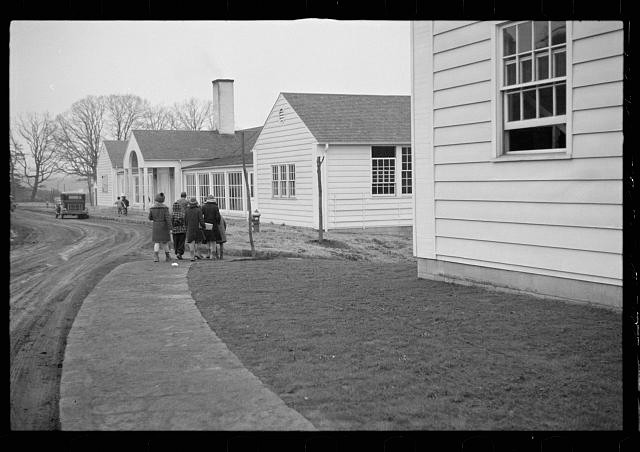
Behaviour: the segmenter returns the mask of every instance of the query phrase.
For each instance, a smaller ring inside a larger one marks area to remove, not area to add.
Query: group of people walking
[[[129,201],[124,194],[121,196],[117,197],[117,199],[115,203],[114,203],[117,209],[117,212],[118,216],[122,215],[126,216],[128,211],[129,203]]]
[[[223,259],[223,245],[226,241],[226,223],[220,213],[216,199],[211,195],[207,196],[206,201],[202,207],[198,204],[197,198],[193,197],[187,200],[186,192],[182,192],[180,199],[173,203],[171,215],[168,208],[164,203],[165,197],[162,192],[155,197],[155,203],[150,207],[149,220],[153,221],[152,240],[154,244],[154,261],[158,263],[160,248],[164,250],[167,261],[171,260],[169,248],[170,235],[173,235],[174,251],[177,259],[182,260],[185,249],[185,244],[188,245],[191,261],[205,258],[200,252],[199,248],[201,243],[207,244],[207,259]]]

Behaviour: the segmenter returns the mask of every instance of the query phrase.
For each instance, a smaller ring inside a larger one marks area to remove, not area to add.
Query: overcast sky
[[[18,114],[30,112],[58,114],[68,109],[72,103],[88,95],[135,94],[155,104],[169,105],[193,97],[209,100],[213,97],[211,81],[218,78],[234,79],[235,113],[236,128],[262,126],[279,92],[300,92],[410,95],[410,56],[409,23],[394,21],[341,21],[306,19],[294,21],[17,21],[10,25],[10,113],[12,118]]]

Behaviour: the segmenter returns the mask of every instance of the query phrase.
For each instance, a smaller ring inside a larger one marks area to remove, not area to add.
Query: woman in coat
[[[216,243],[220,243],[221,237],[220,238],[219,225],[221,220],[221,216],[219,210],[216,199],[211,195],[209,195],[202,209],[206,227],[204,232],[206,241],[208,245],[208,254],[207,259],[211,259],[215,252],[216,258],[220,258],[216,250]]]
[[[191,256],[191,261],[195,261],[197,253],[196,247],[202,235],[201,229],[205,228],[204,220],[201,208],[198,205],[196,197],[192,197],[189,201],[185,213],[186,239],[187,244],[188,244]]]
[[[164,194],[160,193],[155,198],[155,203],[150,209],[148,219],[153,221],[152,240],[154,243],[154,262],[159,262],[159,251],[160,245],[164,249],[167,261],[171,261],[168,243],[170,239],[171,222],[171,218],[168,207],[163,204],[165,199]]]

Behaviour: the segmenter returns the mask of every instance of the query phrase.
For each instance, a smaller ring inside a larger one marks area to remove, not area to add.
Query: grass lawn
[[[193,297],[208,324],[249,369],[288,404],[310,420],[318,429],[341,430],[477,430],[613,430],[622,428],[621,315],[608,309],[503,293],[416,278],[416,265],[407,259],[384,263],[373,259],[357,261],[341,255],[342,259],[291,259],[204,261],[193,264],[188,276]],[[372,243],[371,237],[361,234],[364,242]]]

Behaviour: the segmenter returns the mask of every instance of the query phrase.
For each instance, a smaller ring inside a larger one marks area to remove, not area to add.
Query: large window
[[[225,186],[225,174],[220,172],[210,174],[212,175],[212,195],[217,199],[219,209],[226,209]]]
[[[372,146],[372,195],[386,195],[395,194],[395,173],[396,163],[394,146]]]
[[[566,21],[525,21],[507,24],[500,29],[501,54],[501,94],[503,126],[503,153],[535,150],[566,149],[567,38]]]
[[[201,205],[205,203],[206,199],[209,194],[209,173],[198,173],[199,197],[199,201]]]
[[[401,171],[401,186],[402,194],[412,194],[412,168],[411,151],[411,147],[402,147],[401,162],[402,166]]]
[[[272,197],[295,197],[296,193],[295,180],[295,164],[282,164],[278,165],[272,165]]]
[[[229,180],[229,209],[238,211],[243,210],[242,189],[242,172],[231,172],[228,174]]]
[[[187,174],[185,175],[186,183],[186,190],[187,196],[190,200],[191,197],[196,197],[197,193],[196,192],[196,175],[194,174]]]

